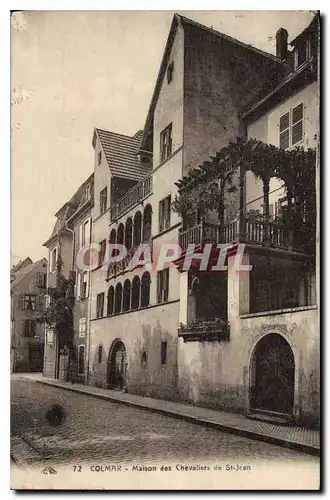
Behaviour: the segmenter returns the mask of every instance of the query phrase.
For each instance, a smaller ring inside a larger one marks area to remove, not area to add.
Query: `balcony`
[[[178,336],[184,340],[184,342],[190,342],[197,341],[201,342],[208,341],[229,341],[230,335],[230,327],[228,322],[219,318],[214,319],[197,319],[189,324],[185,325],[180,325],[178,332]]]
[[[199,224],[183,231],[179,231],[179,244],[183,250],[187,248],[190,243],[201,247],[207,243],[217,244],[224,243],[243,243],[270,247],[285,250],[292,250],[301,251],[307,249],[308,239],[308,234],[306,238],[306,232],[295,230],[289,230],[282,225],[272,221],[258,221],[243,217],[240,224],[240,219],[225,223],[222,227],[206,222],[202,222]]]
[[[110,222],[116,221],[120,217],[129,210],[136,205],[140,203],[148,196],[152,193],[152,176],[149,176],[142,181],[137,184],[131,189],[123,196],[110,207]]]
[[[115,277],[122,273],[126,272],[128,266],[133,258],[135,253],[138,249],[140,245],[137,245],[126,251],[127,252],[126,256],[121,260],[117,262],[111,262],[109,265],[107,275],[107,280],[113,277]],[[142,242],[143,245],[149,245],[150,255],[152,255],[152,249],[151,240]],[[130,271],[132,271],[138,267],[143,264],[138,264]],[[143,260],[143,256],[142,258],[141,254],[139,258]]]

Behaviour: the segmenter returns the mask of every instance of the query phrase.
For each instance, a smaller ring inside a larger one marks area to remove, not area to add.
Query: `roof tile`
[[[138,154],[142,137],[144,131],[140,130],[132,137],[96,128],[96,132],[100,141],[108,163],[110,170],[113,176],[127,179],[139,181],[146,177],[151,172],[151,168],[140,164],[137,154]]]

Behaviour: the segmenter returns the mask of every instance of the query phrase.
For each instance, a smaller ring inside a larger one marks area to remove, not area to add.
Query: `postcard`
[[[11,311],[11,488],[15,490],[278,490],[320,490],[320,13],[316,11],[34,11],[11,12],[11,53],[12,233],[10,287]]]

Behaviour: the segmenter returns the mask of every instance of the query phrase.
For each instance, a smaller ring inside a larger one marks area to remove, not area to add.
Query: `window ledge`
[[[144,307],[140,307],[137,309],[131,309],[131,310],[104,316],[97,318],[92,318],[91,321],[93,321],[105,319],[109,319],[114,317],[123,316],[130,313],[134,313],[144,311],[153,308],[170,304],[176,303],[180,301],[180,299],[170,300],[172,301],[163,302],[158,304],[154,304]]]
[[[152,175],[155,172],[170,160],[183,149],[183,145],[181,145],[165,159],[161,162],[159,163],[157,167],[156,166],[152,172]]]
[[[246,319],[256,317],[260,317],[267,316],[284,314],[298,312],[303,311],[314,310],[318,309],[318,305],[311,305],[309,306],[304,306],[289,308],[282,309],[269,311],[265,311],[240,315],[241,320],[242,319]]]
[[[153,236],[151,239],[154,240],[171,231],[181,226],[181,221],[167,228]]]

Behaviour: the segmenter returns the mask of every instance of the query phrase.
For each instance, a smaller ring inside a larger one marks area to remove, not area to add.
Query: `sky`
[[[42,245],[51,234],[57,210],[69,199],[79,186],[93,171],[93,156],[92,139],[94,126],[131,136],[144,125],[174,12],[170,11],[26,11],[13,13],[11,21],[11,224],[12,229],[11,254],[12,265],[29,255],[34,261],[48,255],[47,251]],[[275,33],[280,26],[288,29],[290,41],[308,24],[313,14],[308,11],[180,11],[181,14],[275,55]]]

